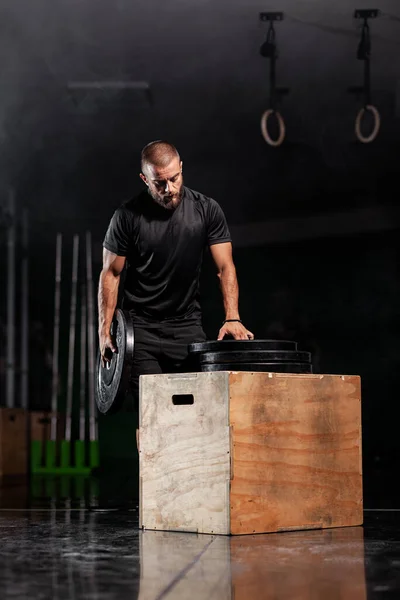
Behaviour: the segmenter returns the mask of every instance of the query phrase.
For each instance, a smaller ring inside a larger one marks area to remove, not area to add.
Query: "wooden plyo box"
[[[28,414],[27,410],[19,408],[12,409],[10,408],[0,408],[0,476],[26,475],[28,471]]]
[[[170,375],[145,375],[140,378],[139,437],[140,483],[140,526],[147,529],[222,534],[246,534],[361,525],[363,518],[361,436],[361,385],[359,376],[238,372],[211,372]]]
[[[30,411],[30,440],[43,442],[51,440],[51,420],[54,414],[56,418],[56,434],[58,440],[63,439],[65,431],[65,416],[60,413],[55,413],[48,411]]]

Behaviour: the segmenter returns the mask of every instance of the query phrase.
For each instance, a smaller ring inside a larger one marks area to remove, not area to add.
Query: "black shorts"
[[[139,391],[139,376],[145,374],[178,373],[185,373],[197,370],[192,358],[189,354],[188,347],[191,343],[206,341],[206,336],[200,324],[191,322],[168,324],[162,324],[149,326],[136,324],[134,328],[134,355],[131,373],[131,398],[126,405],[127,410],[138,411]],[[133,402],[133,406],[128,406]]]

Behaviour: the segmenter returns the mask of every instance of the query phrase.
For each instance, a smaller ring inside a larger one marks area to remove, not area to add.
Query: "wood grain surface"
[[[23,475],[27,473],[28,467],[28,413],[25,409],[17,408],[13,409],[9,408],[0,408],[0,476],[15,475]]]
[[[145,375],[140,378],[139,441],[140,481],[140,523],[143,528],[154,529],[229,534],[229,501],[230,457],[228,373],[198,373],[185,375]],[[174,405],[172,396],[193,395],[193,405]]]
[[[324,375],[298,375],[236,372],[230,374],[230,422],[233,434],[233,478],[231,482],[231,534],[357,525],[362,524],[361,400],[360,378],[356,376]]]

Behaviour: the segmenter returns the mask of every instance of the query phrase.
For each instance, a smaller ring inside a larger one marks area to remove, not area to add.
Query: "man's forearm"
[[[225,312],[225,319],[240,319],[238,305],[239,290],[235,267],[233,265],[223,269],[219,274]]]
[[[99,332],[109,332],[116,305],[118,297],[118,290],[120,277],[115,275],[110,271],[102,271],[99,280],[98,301],[99,323]]]

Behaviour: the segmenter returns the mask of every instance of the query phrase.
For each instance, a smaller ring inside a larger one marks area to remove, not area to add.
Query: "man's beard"
[[[166,196],[162,197],[158,194],[152,191],[148,188],[149,193],[155,202],[160,206],[168,210],[174,211],[178,207],[181,202],[183,194],[183,182],[178,192],[172,196],[174,197]]]

